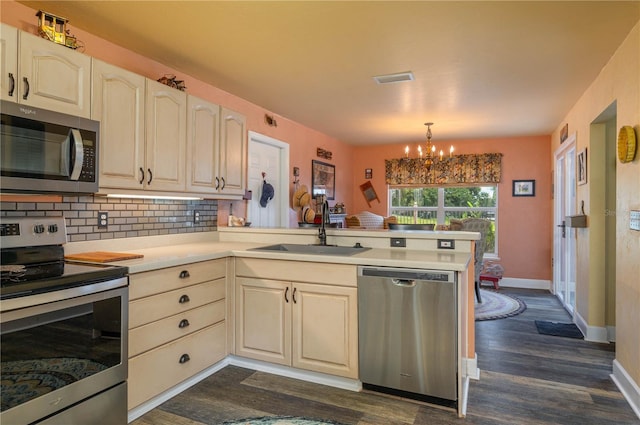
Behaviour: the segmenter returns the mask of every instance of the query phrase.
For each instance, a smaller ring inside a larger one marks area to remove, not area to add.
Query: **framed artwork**
[[[512,196],[517,197],[535,197],[535,180],[513,180],[512,187]]]
[[[335,165],[330,164],[315,160],[312,160],[312,196],[315,197],[321,195],[325,195],[328,200],[335,200]]]
[[[587,183],[587,149],[585,148],[579,152],[578,151],[577,158],[577,181],[578,185],[583,185]]]

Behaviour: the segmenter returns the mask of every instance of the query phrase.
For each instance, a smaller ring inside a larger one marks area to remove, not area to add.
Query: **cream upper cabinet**
[[[184,191],[186,187],[185,181],[186,141],[186,107],[187,95],[183,92],[147,78],[145,112],[146,116],[145,141],[145,166],[143,170],[145,187],[150,190],[165,191]]]
[[[18,74],[16,80],[16,101],[23,104],[87,118],[90,118],[90,100],[91,58],[85,55],[68,48],[28,33],[19,31]]]
[[[220,158],[218,171],[220,182],[219,192],[223,194],[236,195],[243,195],[246,187],[247,149],[247,138],[246,117],[234,111],[225,108],[221,108]]]
[[[144,115],[145,97],[145,78],[139,75],[94,59],[92,73],[92,111],[91,118],[101,122],[99,167],[100,173],[99,183],[101,187],[110,187],[132,189],[141,189],[145,163]]]
[[[356,379],[358,375],[357,289],[346,277],[347,285],[294,282],[272,279],[273,274],[279,272],[283,277],[304,276],[304,270],[313,270],[322,273],[317,280],[324,280],[337,265],[312,263],[298,263],[287,261],[236,259],[236,293],[235,354],[241,356],[302,369]],[[260,273],[266,277],[260,278]],[[343,275],[350,276],[351,272]]]
[[[5,24],[0,24],[0,68],[1,76],[0,83],[1,99],[17,101],[17,92],[18,64],[17,62],[18,30]]]
[[[186,165],[187,174],[186,178],[187,192],[217,193],[220,186],[220,181],[218,177],[218,164],[220,151],[219,146],[220,124],[220,106],[189,94],[187,101],[187,142]]]

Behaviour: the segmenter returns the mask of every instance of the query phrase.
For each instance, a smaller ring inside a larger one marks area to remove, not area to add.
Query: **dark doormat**
[[[558,336],[571,338],[582,339],[584,338],[582,333],[576,325],[572,323],[562,323],[547,321],[535,320],[536,328],[537,326],[538,333],[548,335]]]

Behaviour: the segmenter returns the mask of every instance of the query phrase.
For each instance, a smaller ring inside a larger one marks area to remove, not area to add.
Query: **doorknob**
[[[565,238],[566,236],[566,226],[565,221],[562,221],[562,224],[556,226],[559,227],[562,229],[562,238]]]

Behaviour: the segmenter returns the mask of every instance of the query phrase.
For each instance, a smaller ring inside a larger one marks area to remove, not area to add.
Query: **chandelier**
[[[424,165],[428,173],[432,166],[438,159],[442,161],[444,153],[443,150],[439,150],[439,155],[436,155],[436,149],[435,145],[431,143],[432,133],[430,128],[434,123],[432,122],[428,122],[424,124],[427,128],[427,132],[426,134],[427,140],[425,148],[425,158]],[[419,144],[418,149],[419,158],[422,159],[423,157],[423,151],[421,146]],[[407,159],[409,155],[409,146],[407,145],[405,149],[405,155]],[[454,149],[451,145],[449,152],[449,157],[453,157],[452,156]]]

